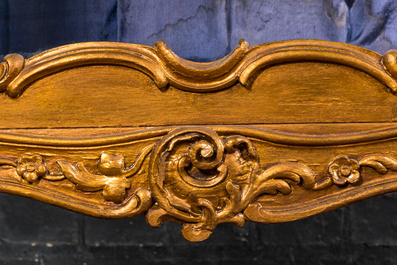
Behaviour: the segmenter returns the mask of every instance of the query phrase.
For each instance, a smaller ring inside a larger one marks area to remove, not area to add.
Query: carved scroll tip
[[[396,63],[397,55],[397,50],[392,50],[394,49],[387,51],[382,58],[381,64],[382,62],[383,66],[388,73],[392,78],[397,79],[397,61]],[[394,82],[392,82],[388,84],[388,91],[394,94],[396,94],[397,92],[397,84]]]
[[[148,211],[148,210],[152,205],[152,199],[151,192],[147,189],[143,188],[139,188],[136,192],[136,193],[135,197],[140,200],[139,201],[138,204],[134,210],[130,210],[130,213],[136,215],[142,214]]]
[[[396,63],[397,55],[397,50],[396,50],[393,49],[386,52],[383,57],[382,60],[383,65],[388,72],[395,78],[397,78],[397,61]]]
[[[8,85],[17,77],[24,67],[25,63],[25,60],[23,56],[19,54],[10,54],[6,56],[5,56],[2,63],[0,65],[0,92],[7,90],[10,97],[17,97],[19,92],[15,93],[14,91],[9,91]]]
[[[166,44],[164,40],[160,40],[156,42],[154,46],[156,49],[160,49],[164,48],[165,49],[169,49],[168,45]]]
[[[237,49],[242,49],[240,50],[248,51],[251,47],[249,43],[245,40],[244,39],[240,39],[238,44],[236,48]]]
[[[0,66],[0,79],[1,81],[4,77],[7,71],[7,69],[5,63],[1,63]]]
[[[206,240],[213,232],[212,230],[202,229],[195,229],[194,224],[185,223],[182,226],[181,232],[183,237],[187,240],[191,242],[198,242]]]
[[[175,55],[171,50],[164,40],[160,40],[155,43],[154,48],[157,52],[158,53],[161,55],[171,54],[172,56],[176,56]]]

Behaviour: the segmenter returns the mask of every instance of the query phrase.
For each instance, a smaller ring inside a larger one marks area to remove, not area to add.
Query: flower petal
[[[100,160],[98,166],[98,170],[99,170],[101,174],[108,176],[115,176],[120,175],[123,173],[125,165],[124,156],[120,154],[113,155],[113,154],[105,152],[101,154]]]
[[[351,175],[347,178],[347,181],[350,183],[355,183],[359,181],[360,179],[360,172],[356,170],[354,171],[353,171]]]
[[[30,162],[40,164],[44,163],[43,162],[43,158],[42,160],[41,156],[37,155],[31,155],[33,156],[27,155],[25,155],[20,158],[19,163],[25,164]]]
[[[43,164],[44,162],[41,156],[37,155],[32,155],[31,158],[31,162],[35,163],[36,164]]]
[[[35,182],[38,178],[37,172],[33,171],[35,172],[25,172],[23,175],[24,179],[25,179],[30,183],[31,183]]]
[[[46,169],[44,165],[42,164],[36,166],[36,171],[38,176],[43,176],[45,175],[47,170]]]
[[[333,182],[337,185],[344,185],[346,182],[346,178],[339,176],[338,171],[339,170],[334,170],[332,173],[332,178]]]
[[[341,166],[345,164],[349,164],[350,160],[347,156],[343,155],[342,155],[338,157],[334,160],[334,163],[339,164],[337,165]]]
[[[27,170],[25,165],[23,164],[19,164],[16,169],[18,174],[18,175],[23,176],[23,175]]]
[[[359,162],[353,159],[351,159],[350,162],[350,167],[355,171],[357,171],[360,167],[359,163],[357,163]]]

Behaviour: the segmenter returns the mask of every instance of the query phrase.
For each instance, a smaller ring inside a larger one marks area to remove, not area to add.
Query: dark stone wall
[[[214,233],[207,241],[192,244],[181,237],[179,224],[168,223],[159,229],[150,228],[145,222],[143,217],[110,221],[91,218],[28,199],[10,195],[0,194],[0,264],[217,264],[397,264],[397,195],[390,194],[352,205],[339,210],[291,223],[272,225],[248,223],[242,228],[229,224],[219,225]],[[87,41],[119,41],[151,45],[163,38],[175,53],[185,58],[200,61],[209,61],[217,59],[230,52],[237,44],[240,38],[244,38],[252,45],[273,41],[302,38],[321,39],[351,43],[383,53],[388,49],[397,47],[397,0],[278,0],[226,0],[166,1],[144,0],[135,1],[123,0],[0,0],[0,55],[17,52],[28,56],[47,49],[66,44]]]

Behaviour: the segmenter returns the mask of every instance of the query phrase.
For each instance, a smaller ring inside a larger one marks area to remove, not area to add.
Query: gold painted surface
[[[26,60],[18,55],[8,55],[0,67],[0,191],[27,197],[91,216],[109,219],[131,217],[144,214],[149,225],[156,227],[169,220],[180,223],[183,236],[190,241],[200,241],[208,238],[219,223],[228,222],[242,225],[247,221],[274,223],[291,221],[330,211],[358,201],[397,190],[397,127],[395,123],[396,112],[396,51],[389,51],[383,56],[351,45],[311,40],[299,40],[266,44],[251,47],[243,40],[229,56],[213,63],[196,63],[187,61],[172,53],[163,41],[153,47],[116,43],[84,43],[59,47]]]

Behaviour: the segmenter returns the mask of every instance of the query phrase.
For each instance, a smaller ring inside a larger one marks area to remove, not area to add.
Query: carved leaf
[[[275,179],[289,179],[299,184],[303,179],[303,187],[306,189],[312,189],[316,186],[316,182],[315,178],[316,174],[308,167],[304,165],[297,163],[280,163],[268,168],[257,177],[254,181],[256,183],[262,183],[268,180]]]
[[[85,191],[97,191],[103,189],[107,183],[108,177],[101,175],[95,175],[88,172],[82,163],[78,163],[76,168],[72,163],[68,161],[62,160],[58,160],[57,162],[61,168],[62,171],[69,180],[75,184],[78,189]]]
[[[359,162],[360,166],[367,166],[371,167],[375,169],[380,173],[383,174],[387,173],[388,169],[396,171],[397,169],[397,160],[393,159],[393,158],[382,155],[367,155],[360,159]]]
[[[6,165],[14,167],[18,166],[17,165],[17,163],[11,160],[3,158],[0,158],[0,166]]]
[[[126,192],[125,189],[130,188],[131,184],[126,178],[122,177],[110,177],[102,175],[98,175],[88,172],[82,163],[78,163],[76,168],[72,163],[62,160],[57,161],[66,177],[72,182],[76,184],[76,188],[85,191],[97,191],[103,189],[103,195],[105,199],[112,201],[116,203],[120,203],[124,200]]]

